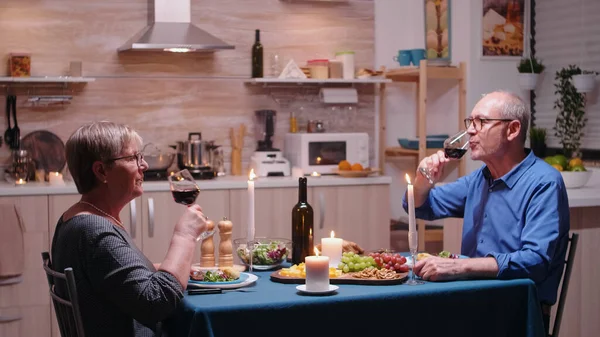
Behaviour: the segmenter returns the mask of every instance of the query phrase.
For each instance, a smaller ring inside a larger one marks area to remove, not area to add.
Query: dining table
[[[325,295],[306,295],[296,289],[297,284],[287,284],[271,281],[271,271],[252,271],[259,278],[252,284],[238,290],[212,294],[191,295],[186,292],[180,306],[163,324],[163,335],[170,337],[273,336],[283,337],[296,336],[314,337],[319,336],[512,336],[540,337],[545,335],[540,304],[538,298],[535,283],[529,279],[499,280],[494,279],[429,282],[413,286],[404,284],[384,285],[337,284],[340,289]]]

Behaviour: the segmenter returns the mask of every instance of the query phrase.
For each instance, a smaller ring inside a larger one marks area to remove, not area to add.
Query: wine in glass
[[[424,284],[424,281],[416,280],[416,276],[414,270],[414,266],[416,265],[416,261],[418,249],[418,231],[409,231],[408,235],[409,243],[409,249],[411,254],[412,262],[412,270],[410,274],[411,276],[409,280],[404,284],[411,285],[417,285]]]
[[[200,192],[200,189],[190,172],[186,169],[182,170],[169,176],[168,179],[174,202],[189,206],[195,203],[196,199]],[[205,231],[196,238],[196,241],[203,240],[212,235],[216,231],[212,230],[210,231]],[[206,215],[204,221],[208,220]]]
[[[468,149],[469,140],[469,136],[467,130],[463,130],[446,139],[444,142],[444,151],[447,158],[455,159],[457,160],[461,158],[465,155]],[[430,185],[435,183],[433,179],[429,170],[423,167],[419,167],[419,172],[428,179]]]

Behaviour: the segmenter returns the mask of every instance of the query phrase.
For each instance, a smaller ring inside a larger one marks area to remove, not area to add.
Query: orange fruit
[[[558,164],[553,164],[552,166],[559,171],[563,171],[563,169],[562,165]]]
[[[353,165],[352,163],[351,170],[354,171],[362,171],[364,170],[362,165],[359,163],[354,163]]]
[[[348,161],[344,160],[341,160],[338,165],[338,169],[341,171],[347,170],[351,170],[351,165]]]

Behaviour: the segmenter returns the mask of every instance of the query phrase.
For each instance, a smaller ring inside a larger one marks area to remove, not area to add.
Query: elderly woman
[[[159,322],[170,314],[181,300],[189,278],[189,273],[196,243],[195,238],[206,229],[205,217],[198,205],[188,207],[177,223],[165,258],[158,270],[134,244],[119,218],[120,212],[129,202],[143,193],[143,173],[148,167],[140,150],[142,139],[136,132],[127,126],[108,122],[95,122],[83,126],[73,133],[65,146],[68,166],[81,198],[64,213],[58,221],[51,248],[54,269],[62,272],[65,268],[72,267],[75,273],[79,302],[86,336],[154,336],[160,329]]]

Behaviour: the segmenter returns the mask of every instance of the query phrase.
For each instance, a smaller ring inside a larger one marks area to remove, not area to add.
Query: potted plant
[[[519,83],[522,88],[526,90],[531,90],[535,89],[539,79],[539,74],[542,73],[545,67],[540,60],[534,57],[528,58],[522,58],[518,66],[519,76]]]
[[[556,72],[555,94],[559,97],[554,103],[554,107],[559,112],[557,116],[554,129],[556,138],[558,137],[563,148],[563,154],[568,157],[580,157],[581,137],[584,135],[583,130],[585,127],[587,120],[584,109],[586,103],[586,99],[584,94],[578,92],[572,82],[573,75],[581,74],[581,69],[573,64]]]
[[[576,89],[580,93],[587,93],[591,92],[594,88],[595,84],[595,79],[599,72],[585,70],[580,73],[573,76],[573,83]]]
[[[546,129],[544,128],[531,127],[530,132],[530,146],[535,155],[540,158],[544,158],[546,154],[546,147],[547,149],[546,140]]]

